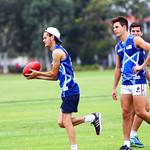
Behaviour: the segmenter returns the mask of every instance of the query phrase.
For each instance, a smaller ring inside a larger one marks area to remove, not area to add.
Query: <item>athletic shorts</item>
[[[78,94],[69,96],[65,97],[62,97],[62,103],[60,108],[61,108],[63,113],[67,113],[78,112],[77,106],[78,108],[79,99],[80,95]]]
[[[134,85],[121,85],[121,94],[125,94],[140,95],[146,95],[146,91],[147,87],[146,89],[147,85],[145,84],[136,84]]]

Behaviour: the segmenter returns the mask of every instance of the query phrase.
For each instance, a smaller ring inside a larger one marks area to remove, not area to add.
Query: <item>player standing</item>
[[[143,145],[139,140],[138,135],[137,137],[137,132],[143,120],[136,115],[135,114],[131,130],[130,136],[130,140],[131,146],[136,147],[142,147],[140,148],[144,147],[144,143]],[[140,36],[140,38],[143,34],[143,27],[141,23],[139,23],[135,22],[131,24],[130,27],[130,34],[137,36]],[[150,75],[148,71],[147,67],[145,67],[146,71],[146,77],[148,81],[149,85],[150,88]],[[145,108],[148,113],[149,110],[149,102],[147,97],[146,104]]]
[[[122,40],[116,45],[115,49],[116,51],[116,64],[114,76],[114,81],[112,93],[113,100],[117,100],[117,93],[116,89],[121,76],[121,71],[122,73],[122,77],[121,94],[120,98],[121,102],[122,112],[123,121],[123,125],[124,145],[118,150],[133,150],[130,146],[130,141],[131,121],[131,117],[133,113],[133,107],[137,116],[141,118],[150,124],[150,115],[145,109],[145,105],[147,97],[146,96],[146,84],[145,69],[146,65],[150,62],[150,44],[146,42],[140,37],[135,37],[134,35],[130,35],[127,30],[128,30],[128,24],[127,20],[123,17],[122,16],[118,16],[117,18],[112,19],[112,23],[114,31],[117,37],[118,37]],[[148,55],[145,61],[144,57],[143,50],[143,49],[147,51],[148,51]]]

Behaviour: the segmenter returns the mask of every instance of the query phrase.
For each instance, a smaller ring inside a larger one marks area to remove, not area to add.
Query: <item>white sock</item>
[[[95,118],[95,116],[93,115],[89,115],[84,117],[84,122],[93,122]]]
[[[124,141],[124,145],[128,145],[126,146],[130,147],[130,141]]]
[[[71,150],[78,150],[78,149],[77,145],[71,145]]]
[[[137,132],[132,130],[131,130],[130,134],[130,138],[134,138],[137,134]]]

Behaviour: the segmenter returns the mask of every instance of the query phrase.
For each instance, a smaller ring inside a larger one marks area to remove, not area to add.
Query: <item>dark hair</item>
[[[131,29],[134,27],[140,27],[140,31],[143,31],[143,24],[142,23],[134,22],[130,25],[130,31],[131,33]]]
[[[47,32],[47,33],[49,36],[50,38],[52,35],[52,34]]]
[[[57,39],[55,36],[55,39],[56,43],[60,43]]]
[[[124,26],[126,26],[126,30],[128,30],[128,22],[126,18],[122,16],[117,16],[116,18],[112,19],[111,23],[112,21],[112,25],[117,22],[119,22],[121,25],[122,26],[126,25]]]

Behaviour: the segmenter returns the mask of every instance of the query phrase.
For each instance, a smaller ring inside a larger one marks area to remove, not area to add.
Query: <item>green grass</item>
[[[70,150],[70,146],[66,131],[66,130],[58,127],[57,122],[61,101],[60,97],[61,93],[59,86],[59,82],[36,80],[27,80],[21,75],[9,75],[5,76],[1,75],[0,78],[0,150]],[[90,126],[90,123],[85,123],[75,127],[76,133],[76,137],[79,150],[117,150],[123,144],[122,123],[121,109],[119,100],[117,101],[112,100],[111,96],[113,81],[113,70],[107,71],[97,71],[75,72],[76,80],[80,86],[81,96],[79,107],[79,112],[72,115],[75,116],[81,116],[88,115],[94,112],[100,111],[102,114],[102,121],[103,129],[101,135],[97,137],[93,126]],[[139,130],[138,134],[141,141],[147,146],[141,150],[150,150],[150,133],[150,129],[149,125],[143,122]],[[119,97],[119,88],[118,86],[118,99]],[[134,150],[139,148],[133,148]]]

